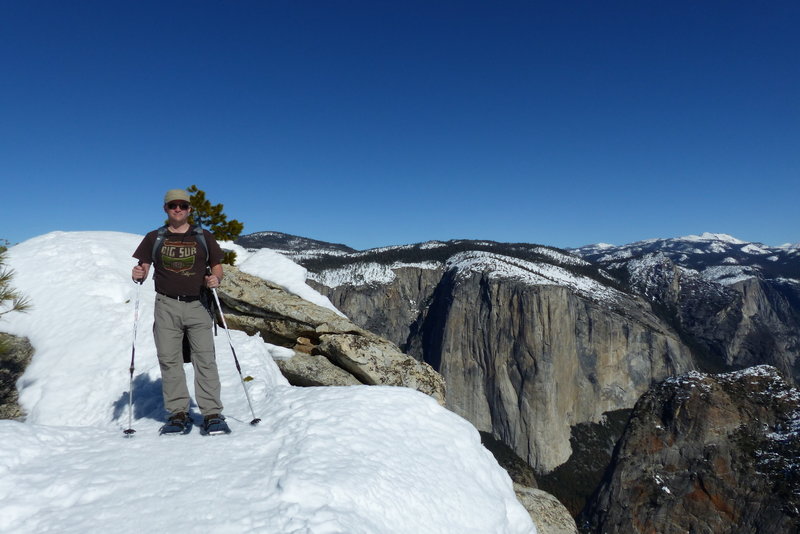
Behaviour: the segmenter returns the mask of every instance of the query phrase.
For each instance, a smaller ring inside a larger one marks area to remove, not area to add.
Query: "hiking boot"
[[[171,423],[180,423],[184,424],[191,421],[187,413],[182,411],[171,415],[168,420]]]
[[[231,431],[226,422],[224,417],[220,414],[210,414],[205,416],[204,417],[204,422],[202,428],[204,434],[209,435],[229,434]]]
[[[161,435],[170,434],[186,434],[190,432],[192,425],[192,421],[186,412],[178,412],[170,416],[167,423],[161,427],[159,432]]]

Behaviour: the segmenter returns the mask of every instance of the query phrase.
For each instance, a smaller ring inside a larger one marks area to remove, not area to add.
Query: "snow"
[[[606,262],[624,260],[633,257],[633,252],[629,249],[621,249],[610,254],[606,254],[599,258],[598,259],[599,262]]]
[[[300,251],[294,250],[284,250],[272,249],[288,257],[294,261],[303,261],[309,259],[315,259],[321,257],[345,257],[355,253],[340,250],[320,249],[304,249]]]
[[[588,266],[592,264],[579,257],[567,254],[545,247],[535,247],[533,252],[540,254],[564,265],[573,265]]]
[[[659,253],[648,254],[639,259],[631,260],[626,266],[630,274],[630,279],[633,284],[638,286],[644,295],[652,300],[657,298],[662,286],[670,286],[673,282],[675,278],[674,265],[671,261],[665,254],[658,252]],[[683,269],[680,270],[688,276],[695,274]]]
[[[273,250],[264,248],[253,253],[241,254],[237,253],[237,261],[236,265],[241,271],[270,281],[282,287],[288,291],[308,301],[332,310],[343,316],[341,312],[334,307],[328,298],[319,293],[306,284],[307,270],[281,254]]]
[[[750,243],[726,234],[706,232],[700,235],[689,235],[677,238],[659,239],[649,239],[617,247],[607,244],[588,245],[575,250],[583,257],[587,256],[596,255],[595,261],[610,262],[627,259],[648,252],[660,251],[670,253],[677,263],[688,261],[686,253],[697,254],[725,254],[733,257],[739,253],[758,256],[764,256],[781,252],[785,254],[797,254],[799,245],[786,244],[776,247],[771,247],[758,243]],[[677,255],[683,253],[683,257]]]
[[[730,285],[756,277],[756,274],[751,267],[744,266],[722,265],[709,267],[703,270],[701,274],[704,279],[726,285]]]
[[[741,247],[741,251],[748,254],[761,255],[769,254],[770,252],[769,250],[761,246],[752,243],[745,246]]]
[[[444,247],[448,244],[440,241],[427,241],[429,242],[425,242],[420,245],[420,249],[425,250]]]
[[[108,232],[55,232],[18,244],[7,251],[7,265],[15,271],[13,286],[30,298],[33,307],[28,314],[9,313],[0,322],[3,331],[28,337],[37,352],[18,385],[26,421],[0,421],[0,532],[188,532],[301,534],[434,533],[536,533],[533,523],[514,495],[510,478],[481,445],[475,428],[428,397],[411,389],[383,387],[297,388],[288,385],[272,360],[286,351],[240,332],[230,331],[244,374],[254,379],[246,383],[260,424],[249,426],[251,416],[225,334],[215,338],[225,409],[232,435],[205,438],[196,431],[180,437],[158,437],[163,415],[159,373],[152,336],[153,290],[152,279],[139,286],[130,282],[131,254],[143,236]],[[128,428],[129,370],[134,323],[136,328],[133,439],[123,439],[122,429]],[[253,271],[289,269],[271,254],[251,257]]]
[[[705,393],[711,392],[711,387],[708,379],[709,375],[694,370],[682,375],[669,377],[662,383],[671,386],[676,385],[682,389],[692,389],[699,388],[699,390]]]
[[[590,278],[574,274],[563,268],[548,264],[527,261],[498,254],[482,251],[469,251],[456,254],[448,260],[447,267],[459,270],[462,273],[485,273],[491,278],[515,279],[530,285],[550,285],[566,287],[583,296],[597,300],[611,302],[615,302],[621,297],[620,293]]]
[[[677,240],[703,242],[707,242],[718,241],[734,245],[744,245],[747,243],[730,235],[722,233],[715,233],[705,232],[700,235],[690,235],[678,238]]]
[[[349,285],[360,286],[374,284],[386,284],[390,283],[396,278],[391,266],[372,262],[363,262],[354,264],[339,268],[325,270],[319,273],[312,273],[310,276],[311,279],[327,287],[334,288],[344,285]]]
[[[661,490],[665,493],[670,494],[672,493],[669,488],[664,482],[662,478],[658,475],[654,475],[654,480],[657,485],[661,486]]]
[[[413,263],[401,262],[395,262],[391,264],[383,264],[375,262],[364,262],[351,264],[340,268],[322,270],[320,273],[310,273],[308,278],[330,288],[334,288],[346,285],[361,286],[376,284],[384,285],[392,282],[396,277],[395,270],[403,268],[415,268],[433,270],[443,267],[439,261]]]

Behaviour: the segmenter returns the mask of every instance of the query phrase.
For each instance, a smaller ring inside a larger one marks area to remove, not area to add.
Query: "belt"
[[[192,302],[200,300],[200,296],[173,296],[158,292],[158,294],[171,299],[177,300],[183,302]]]

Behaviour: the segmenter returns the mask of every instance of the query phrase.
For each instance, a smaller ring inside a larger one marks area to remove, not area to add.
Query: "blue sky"
[[[470,238],[571,247],[600,242],[622,244],[648,238],[716,232],[773,245],[799,241],[800,141],[800,2],[504,2],[342,1],[22,2],[0,0],[0,181],[3,187],[0,237],[14,243],[54,230],[109,230],[144,233],[162,223],[161,200],[166,189],[196,184],[250,232],[273,230],[365,248],[438,239]]]

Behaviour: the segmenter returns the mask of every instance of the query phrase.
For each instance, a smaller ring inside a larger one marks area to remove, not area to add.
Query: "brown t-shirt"
[[[132,256],[142,263],[150,263],[154,270],[155,291],[172,296],[199,296],[204,285],[204,278],[206,274],[206,253],[191,230],[180,234],[167,231],[164,237],[158,258],[152,259],[153,247],[158,234],[158,230],[153,230],[146,235]],[[203,231],[208,249],[208,266],[214,266],[220,264],[223,258],[224,254],[212,234],[206,230]]]

